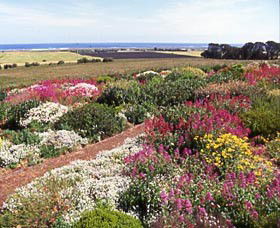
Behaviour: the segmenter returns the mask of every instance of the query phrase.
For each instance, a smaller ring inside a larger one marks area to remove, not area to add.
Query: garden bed
[[[17,154],[15,148],[34,148],[38,150],[39,158],[48,159],[50,155],[55,156],[61,153],[61,135],[69,134],[73,136],[67,145],[83,144],[82,142],[95,142],[122,131],[127,125],[145,123],[145,134],[139,138],[129,139],[124,145],[97,155],[96,159],[88,161],[78,161],[51,171],[16,190],[3,204],[0,220],[1,226],[78,227],[88,224],[93,227],[97,218],[109,223],[110,212],[118,218],[119,224],[123,224],[124,217],[128,218],[131,227],[278,227],[280,215],[280,142],[280,69],[279,65],[257,64],[221,66],[195,68],[187,67],[158,72],[150,71],[120,76],[115,78],[101,77],[97,82],[60,82],[42,83],[43,88],[34,91],[34,87],[3,95],[2,110],[4,122],[2,136],[2,148],[10,148],[10,155]],[[19,159],[18,165],[33,164],[37,157],[27,157]],[[80,87],[78,83],[86,83],[91,92],[77,90],[72,96],[73,88]],[[2,164],[7,165],[2,161],[10,161],[8,156],[1,156]],[[39,112],[46,106],[52,110],[45,113]],[[5,118],[5,113],[17,113],[13,117]],[[54,148],[44,147],[51,144]],[[55,141],[50,135],[55,134]],[[11,128],[18,125],[18,129]]]

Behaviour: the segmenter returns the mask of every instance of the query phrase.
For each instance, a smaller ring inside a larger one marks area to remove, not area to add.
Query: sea
[[[39,44],[0,44],[0,51],[27,50],[56,50],[79,49],[85,49],[89,48],[104,49],[118,49],[122,48],[126,49],[133,48],[137,48],[141,49],[147,48],[151,48],[174,49],[204,49],[208,47],[208,44],[204,43],[43,43]]]

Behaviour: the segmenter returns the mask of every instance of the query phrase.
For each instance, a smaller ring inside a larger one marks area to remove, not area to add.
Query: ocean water
[[[0,44],[0,49],[1,51],[16,50],[30,50],[47,49],[51,50],[68,49],[73,49],[94,48],[109,48],[107,49],[114,48],[174,48],[172,49],[179,48],[207,48],[209,44],[203,43],[44,43],[40,44]]]

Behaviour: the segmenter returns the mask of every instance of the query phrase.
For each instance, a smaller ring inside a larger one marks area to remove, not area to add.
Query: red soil
[[[27,184],[33,180],[33,179],[44,175],[47,171],[67,165],[73,161],[78,160],[89,160],[94,159],[99,152],[106,150],[110,150],[123,144],[126,138],[134,137],[144,132],[144,125],[142,124],[129,129],[117,135],[110,138],[104,140],[95,144],[89,145],[82,149],[78,151],[63,155],[59,157],[46,160],[42,163],[38,165],[30,167],[20,168],[8,171],[0,174],[0,207],[10,194],[12,194],[16,188],[23,186]]]

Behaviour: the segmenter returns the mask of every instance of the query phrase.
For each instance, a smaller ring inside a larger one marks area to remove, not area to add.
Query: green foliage
[[[21,128],[20,125],[20,119],[24,117],[28,112],[31,109],[39,106],[40,102],[36,100],[29,100],[20,104],[13,106],[9,109],[8,116],[8,120],[6,124],[6,128],[7,127],[10,129],[14,129],[16,130]]]
[[[109,76],[100,76],[98,77],[97,78],[97,82],[100,83],[106,83],[114,81],[113,80],[113,78]]]
[[[222,69],[227,67],[227,65],[226,64],[220,65],[221,64],[217,64],[213,66],[212,69],[216,72]]]
[[[259,97],[254,100],[253,99],[253,104],[251,109],[245,113],[241,114],[241,117],[247,127],[251,129],[251,135],[254,136],[261,135],[265,137],[277,136],[276,135],[278,130],[279,132],[280,128],[280,123],[279,119],[280,113],[280,97],[270,97],[262,96],[264,97]]]
[[[57,65],[61,65],[66,63],[62,60],[61,60],[59,61],[58,61]]]
[[[8,118],[9,108],[10,110],[10,105],[7,103],[0,103],[0,122],[4,121]]]
[[[98,99],[97,102],[101,104],[106,104],[112,106],[119,106],[124,104],[128,102],[128,94],[127,90],[123,88],[114,87],[110,87],[106,89],[105,89],[102,94]]]
[[[41,145],[40,152],[40,156],[43,158],[48,158],[57,157],[66,152],[64,151],[67,151],[67,148],[56,149],[53,145],[43,145],[42,147]]]
[[[144,122],[145,120],[146,119],[150,117],[152,112],[153,113],[156,109],[157,108],[153,105],[148,103],[143,103],[145,104],[137,104],[127,105],[127,110],[126,108],[125,116],[127,117],[128,121],[135,124],[139,124]]]
[[[83,214],[81,219],[74,226],[74,228],[127,228],[139,228],[143,227],[138,219],[126,214],[119,211],[115,211],[108,209],[99,209],[99,208],[92,211],[87,212]]]
[[[0,88],[0,102],[4,100],[7,96],[7,95],[6,91],[5,91]]]
[[[174,81],[167,81],[156,84],[152,84],[152,87],[149,83],[144,89],[144,94],[148,94],[149,95],[151,99],[151,103],[153,103],[159,106],[171,106],[179,104],[194,99],[194,91],[199,88],[204,86],[205,84],[205,80],[200,78],[195,77],[193,78],[181,79]]]
[[[119,204],[121,209],[128,212],[129,211],[133,211],[138,214],[141,221],[147,221],[161,210],[161,201],[159,197],[159,195],[162,189],[160,188],[158,184],[155,183],[150,180],[144,180],[146,181],[140,180],[134,180],[134,183],[132,183],[127,191],[123,193],[120,197]]]
[[[273,160],[275,160],[275,161],[279,166],[280,164],[280,133],[278,133],[278,136],[274,139],[270,141],[266,144],[266,148],[268,153]]]
[[[30,131],[30,129],[24,129],[20,131],[5,130],[2,134],[4,137],[10,139],[10,141],[17,145],[22,144],[31,145],[35,145],[39,143],[40,141],[40,140],[39,136]]]
[[[94,103],[90,103],[82,107],[69,112],[62,116],[60,120],[56,123],[55,127],[58,129],[73,130],[81,135],[81,136],[90,138],[94,141],[97,141],[106,137],[111,136],[123,130],[125,126],[125,122],[124,119],[118,116],[115,109],[107,105]]]

